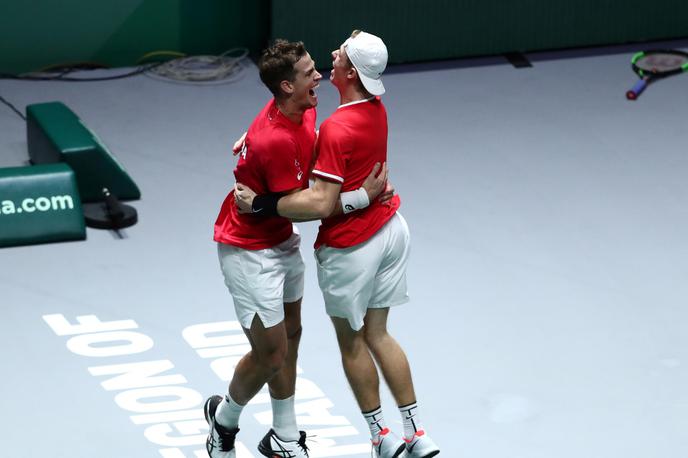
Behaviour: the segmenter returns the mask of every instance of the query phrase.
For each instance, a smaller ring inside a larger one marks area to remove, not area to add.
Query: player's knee
[[[389,335],[385,329],[380,329],[364,327],[364,333],[365,341],[368,347],[375,349],[380,347],[384,345],[386,339],[389,338]]]
[[[286,352],[284,353],[276,353],[272,355],[267,359],[266,363],[265,368],[270,374],[274,374],[280,371],[284,366],[286,362]]]
[[[288,327],[287,330],[287,337],[291,342],[300,340],[302,333],[302,328],[299,324],[298,326]]]
[[[355,357],[363,351],[367,351],[367,349],[363,331],[361,331],[353,335],[348,337],[344,339],[340,338],[339,343],[340,349],[343,357]]]
[[[284,366],[286,362],[287,350],[286,345],[284,346],[280,346],[275,348],[270,351],[262,352],[256,355],[258,364],[267,374],[274,374],[280,371]]]

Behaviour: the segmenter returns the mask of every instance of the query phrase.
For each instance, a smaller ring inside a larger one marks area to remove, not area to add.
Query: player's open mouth
[[[317,85],[310,89],[309,91],[309,95],[312,97],[317,97],[317,95],[315,91],[319,86],[319,84],[317,84]]]

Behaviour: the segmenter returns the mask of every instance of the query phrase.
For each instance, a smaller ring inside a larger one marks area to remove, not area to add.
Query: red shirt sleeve
[[[339,126],[334,123],[323,123],[320,130],[317,146],[317,160],[314,168],[312,174],[318,177],[334,182],[343,183],[346,170],[352,149],[351,138],[344,126]]]

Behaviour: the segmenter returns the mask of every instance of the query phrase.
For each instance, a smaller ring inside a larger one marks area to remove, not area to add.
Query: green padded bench
[[[0,247],[16,246],[70,240],[82,240],[86,238],[85,224],[74,172],[66,163],[21,167],[0,168]]]
[[[59,101],[39,104],[28,105],[26,110],[27,124],[27,138],[29,155],[33,164],[44,164],[65,162],[74,170],[82,202],[103,202],[103,187],[107,189],[120,200],[130,200],[139,199],[141,195],[138,187],[122,166],[93,132],[65,105]]]

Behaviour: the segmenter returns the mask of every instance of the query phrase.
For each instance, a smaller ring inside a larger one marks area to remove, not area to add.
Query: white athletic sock
[[[405,406],[398,407],[401,414],[404,430],[404,437],[410,439],[414,436],[416,432],[423,429],[420,422],[417,412],[418,412],[418,407],[416,402]]]
[[[385,424],[383,416],[381,406],[368,412],[362,412],[363,415],[368,424],[371,434],[371,438],[375,441],[378,437],[381,432],[385,429]]]
[[[295,404],[294,395],[286,399],[280,400],[271,397],[273,420],[273,428],[278,437],[286,441],[294,441],[300,439],[300,434],[297,426],[294,403]]]
[[[245,406],[239,404],[234,401],[229,394],[226,394],[222,401],[218,406],[215,416],[217,422],[222,426],[226,428],[237,428],[240,416],[242,411]]]

